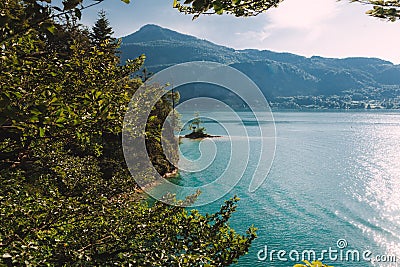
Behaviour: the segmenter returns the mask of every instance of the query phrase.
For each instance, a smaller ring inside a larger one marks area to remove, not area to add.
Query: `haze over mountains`
[[[388,61],[375,58],[349,58],[341,59],[320,57],[316,56],[309,58],[289,53],[278,53],[266,50],[261,51],[252,49],[238,50],[222,46],[203,40],[154,25],[145,25],[137,32],[122,38],[121,55],[122,61],[134,58],[144,53],[147,58],[145,64],[146,68],[153,73],[172,65],[184,62],[204,60],[227,64],[241,71],[250,77],[260,88],[268,99],[277,99],[298,96],[334,96],[350,98],[351,101],[397,99],[400,95],[400,65],[395,65]]]

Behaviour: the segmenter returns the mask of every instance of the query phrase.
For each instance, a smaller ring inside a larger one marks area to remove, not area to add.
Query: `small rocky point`
[[[222,137],[220,136],[215,136],[207,134],[203,132],[192,132],[192,133],[185,135],[184,138],[194,139],[211,138],[218,137]]]

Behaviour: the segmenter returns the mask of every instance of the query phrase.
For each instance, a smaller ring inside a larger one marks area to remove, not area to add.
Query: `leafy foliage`
[[[23,265],[40,266],[104,266],[117,265],[154,266],[221,266],[235,262],[238,257],[246,253],[255,235],[255,229],[251,227],[245,236],[236,233],[228,224],[229,216],[235,211],[237,199],[229,200],[217,214],[204,216],[195,211],[188,211],[179,205],[171,206],[158,202],[151,206],[142,200],[134,179],[130,174],[125,164],[121,144],[122,119],[132,95],[143,82],[131,76],[143,65],[144,55],[122,65],[107,41],[94,43],[92,37],[76,23],[78,15],[75,9],[82,1],[64,1],[64,8],[60,12],[70,17],[63,20],[53,15],[54,6],[43,6],[34,1],[9,0],[0,3],[2,41],[0,55],[0,177],[0,265],[17,266]],[[158,119],[149,122],[148,131],[158,129],[171,109],[170,96],[166,96],[154,109],[153,114]],[[156,131],[147,137],[149,149],[159,144]],[[160,172],[168,171],[172,167],[162,160],[158,163]],[[139,166],[136,175],[148,175]],[[154,149],[152,153],[160,159],[160,150]],[[193,201],[194,196],[186,201]]]
[[[232,14],[238,17],[242,17],[255,16],[273,7],[277,7],[279,3],[284,0],[184,0],[186,1],[178,0],[174,0],[173,7],[186,14],[194,14],[193,20],[203,14],[216,14],[221,15],[225,13],[228,14]]]
[[[305,265],[303,264],[296,264],[292,267],[332,267],[334,266],[329,266],[324,264],[320,261],[313,261],[312,263],[308,262],[310,261],[304,260]]]
[[[397,0],[351,0],[351,2],[358,2],[363,4],[372,5],[372,9],[370,9],[367,13],[368,15],[379,18],[386,19],[393,22],[399,19],[400,17],[400,2]]]
[[[278,7],[279,3],[284,0],[184,0],[173,0],[173,7],[186,14],[190,14],[194,15],[193,20],[204,14],[216,14],[221,15],[225,13],[234,15],[240,17],[256,16],[274,7]],[[397,0],[350,0],[350,2],[358,2],[363,4],[372,5],[372,9],[366,12],[371,16],[384,19],[391,21],[395,21],[400,18],[400,2]]]
[[[189,130],[192,130],[192,132],[196,132],[203,133],[205,132],[205,127],[200,127],[201,123],[203,123],[203,121],[201,120],[199,112],[196,112],[194,116],[194,118],[188,126]]]

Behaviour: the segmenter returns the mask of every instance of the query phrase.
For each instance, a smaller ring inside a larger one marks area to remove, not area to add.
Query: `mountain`
[[[228,64],[248,59],[240,56],[242,53],[226,47],[217,45],[205,40],[202,40],[192,36],[182,34],[154,25],[146,25],[136,32],[128,36],[122,38],[122,42],[121,49],[122,53],[121,58],[123,62],[127,59],[134,58],[142,54],[147,55],[146,66],[154,71],[157,71],[167,66],[185,62],[193,61],[206,60]]]
[[[154,73],[172,65],[185,62],[205,60],[227,64],[241,71],[250,77],[260,88],[269,99],[275,99],[283,97],[300,96],[348,96],[356,95],[361,99],[400,97],[400,65],[395,65],[388,61],[375,58],[367,58],[359,57],[339,59],[335,58],[326,58],[315,56],[309,58],[289,53],[278,53],[273,51],[252,49],[238,50],[215,44],[211,42],[154,25],[146,25],[134,33],[122,38],[121,51],[121,60],[123,61],[145,54],[147,59],[145,65],[148,70]]]

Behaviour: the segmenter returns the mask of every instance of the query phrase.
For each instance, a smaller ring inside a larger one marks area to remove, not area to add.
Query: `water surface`
[[[263,261],[257,257],[258,252],[267,246],[269,250],[301,251],[313,249],[318,253],[329,248],[339,250],[336,242],[342,238],[340,246],[346,246],[340,251],[357,250],[361,253],[367,250],[371,251],[370,259],[380,255],[397,255],[397,263],[372,263],[362,260],[330,260],[326,254],[324,262],[337,266],[400,266],[400,112],[274,112],[276,128],[276,150],[275,159],[267,179],[255,193],[248,192],[248,185],[258,161],[250,156],[249,163],[242,179],[230,193],[220,200],[198,208],[204,213],[217,211],[223,200],[237,194],[241,199],[238,209],[231,221],[231,226],[242,233],[253,223],[258,229],[258,236],[248,254],[240,259],[238,266],[293,266],[295,262],[284,262],[268,258]],[[196,186],[211,182],[225,170],[231,156],[229,142],[240,142],[248,137],[237,136],[233,138],[222,138],[213,140],[216,152],[216,156],[211,165],[197,173],[181,171],[176,183],[186,186]],[[258,124],[249,113],[244,112],[239,115],[244,121],[230,120],[229,114],[220,114],[222,124],[246,128],[250,134],[250,142],[252,149],[257,149],[257,138],[251,138],[252,134],[257,132]],[[181,156],[192,159],[200,158],[199,141],[184,140],[181,146]],[[226,134],[221,126],[215,121],[206,121],[204,125],[210,134]]]

